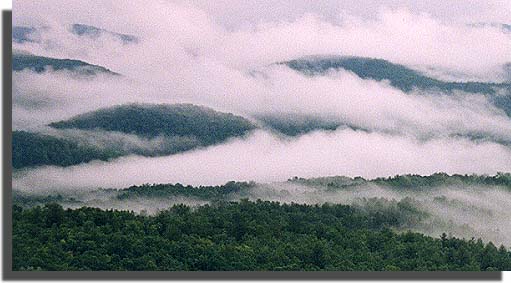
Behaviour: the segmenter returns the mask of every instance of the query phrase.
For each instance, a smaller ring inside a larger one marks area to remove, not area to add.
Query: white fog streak
[[[260,130],[246,139],[238,139],[224,144],[166,157],[149,158],[136,156],[120,158],[110,162],[96,162],[64,168],[49,166],[20,172],[13,180],[13,188],[23,190],[60,190],[108,188],[120,188],[147,183],[180,183],[194,185],[220,185],[232,180],[265,182],[282,181],[294,176],[310,177],[336,175],[359,176],[369,178],[407,173],[430,174],[437,172],[468,174],[475,173],[511,172],[511,148],[491,143],[474,143],[464,139],[438,139],[426,142],[405,138],[345,129],[331,133],[315,132],[290,141],[282,140]]]

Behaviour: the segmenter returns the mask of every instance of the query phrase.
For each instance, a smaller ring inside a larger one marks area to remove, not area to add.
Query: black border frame
[[[2,174],[3,196],[3,280],[114,280],[167,280],[171,279],[178,280],[379,280],[383,281],[424,280],[449,280],[472,281],[479,280],[502,281],[502,272],[469,272],[447,271],[422,272],[412,271],[381,272],[345,271],[320,271],[316,272],[294,271],[192,271],[165,272],[155,271],[12,271],[12,61],[12,10],[2,10],[2,21],[3,27],[2,31],[3,47],[2,57],[3,61],[3,98],[2,133],[3,147]]]

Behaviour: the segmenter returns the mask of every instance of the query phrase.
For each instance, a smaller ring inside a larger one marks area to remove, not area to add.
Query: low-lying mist
[[[52,57],[73,57],[118,70],[124,69],[124,73],[149,79],[160,74],[169,78],[168,74],[188,65],[184,64],[209,58],[230,66],[241,67],[269,64],[312,54],[333,54],[383,58],[407,65],[433,66],[456,70],[479,76],[494,77],[511,58],[511,38],[508,33],[492,25],[473,25],[480,22],[510,21],[508,4],[480,1],[471,3],[470,7],[456,3],[423,6],[417,10],[417,3],[371,3],[371,17],[366,16],[367,9],[347,9],[351,4],[335,3],[334,8],[321,8],[308,2],[264,5],[242,3],[227,3],[203,4],[186,1],[162,1],[140,4],[111,0],[104,3],[89,4],[86,8],[81,1],[63,1],[59,4],[42,1],[35,2],[19,0],[15,6],[13,22],[18,25],[46,27],[46,32],[42,34],[41,44],[24,44],[16,46]],[[139,44],[126,45],[106,37],[92,40],[69,33],[69,24],[82,23],[136,36],[141,39]],[[449,11],[448,17],[439,17],[423,10],[438,10],[430,6],[438,6]],[[242,19],[248,10],[255,21],[247,22]],[[468,17],[460,18],[460,11],[470,12]],[[230,21],[229,28],[221,23]],[[38,11],[45,11],[44,16]],[[218,6],[229,6],[224,9]]]
[[[509,2],[489,5],[486,0],[471,4],[425,5],[431,8],[409,9],[410,3],[371,4],[371,16],[354,8],[346,10],[335,0],[335,14],[329,9],[302,9],[312,4],[293,4],[275,9],[273,4],[261,9],[246,9],[253,4],[225,3],[233,14],[203,1],[152,1],[148,3],[111,0],[84,4],[80,1],[35,1],[17,0],[12,23],[40,30],[37,41],[12,44],[14,49],[40,56],[75,59],[107,68],[121,76],[104,74],[83,78],[64,70],[37,73],[27,70],[13,72],[13,129],[38,132],[105,149],[122,151],[128,155],[108,161],[95,161],[66,167],[45,166],[15,170],[12,181],[15,192],[32,196],[63,195],[63,199],[55,199],[68,207],[91,206],[142,211],[154,213],[173,204],[204,205],[212,201],[192,197],[117,199],[117,189],[143,184],[180,183],[194,185],[220,185],[230,181],[254,181],[259,184],[243,195],[230,194],[224,200],[259,199],[316,204],[327,202],[352,204],[362,209],[392,209],[399,205],[410,205],[429,216],[411,221],[400,229],[411,229],[435,236],[443,232],[467,238],[477,237],[511,246],[511,193],[509,188],[475,185],[447,185],[421,190],[401,190],[371,183],[342,190],[285,181],[295,176],[307,178],[339,175],[369,178],[407,174],[429,175],[439,171],[454,174],[493,174],[511,171],[511,118],[485,94],[416,90],[406,93],[392,86],[390,82],[364,79],[344,70],[333,71],[321,76],[308,76],[276,63],[314,55],[356,56],[383,59],[432,74],[436,77],[456,81],[478,80],[497,82],[510,75],[505,70],[511,61],[511,35],[498,27],[473,23],[511,22]],[[309,125],[298,117],[309,117],[330,131],[312,129],[293,136],[285,136],[263,127],[246,136],[168,156],[151,157],[139,155],[159,155],[168,145],[191,146],[196,141],[184,138],[148,138],[99,130],[49,129],[48,124],[98,109],[131,103],[162,104],[189,103],[239,115],[257,123],[258,116],[272,120],[286,115],[283,127],[296,124]],[[132,35],[139,39],[131,45],[110,36],[87,37],[70,33],[69,26],[76,23],[93,26],[113,32]],[[371,198],[383,198],[377,206],[372,206]],[[446,10],[440,18],[436,6]]]
[[[363,209],[376,209],[370,199],[375,198],[383,198],[381,210],[390,209],[397,204],[391,201],[403,201],[410,204],[421,212],[425,212],[426,216],[416,216],[419,220],[412,218],[403,229],[409,229],[437,237],[444,233],[454,236],[469,239],[478,238],[498,244],[511,245],[511,226],[503,224],[508,222],[511,216],[511,203],[507,200],[511,198],[510,188],[500,187],[458,185],[460,186],[446,186],[416,190],[399,190],[377,185],[359,186],[353,188],[335,190],[301,185],[279,184],[270,184],[272,185],[258,187],[251,192],[250,199],[254,200],[259,199],[283,202],[289,202],[313,204],[321,204],[326,202],[347,204],[351,204]]]
[[[55,137],[73,141],[81,145],[88,146],[92,146],[101,150],[113,151],[118,152],[123,155],[131,155],[133,154],[147,156],[170,155],[178,152],[187,150],[201,145],[200,141],[196,138],[189,136],[165,136],[163,135],[152,138],[112,131],[98,130],[61,129],[56,129],[48,127],[39,129],[39,133]]]
[[[492,174],[511,171],[511,148],[491,142],[476,142],[463,138],[451,138],[422,141],[411,138],[345,129],[340,129],[333,132],[313,132],[294,139],[283,139],[265,131],[259,130],[245,138],[238,138],[219,145],[194,150],[174,155],[154,158],[135,156],[122,157],[109,162],[94,161],[86,164],[67,167],[48,166],[16,172],[13,178],[14,189],[40,191],[56,189],[65,190],[89,190],[99,188],[120,188],[147,183],[181,183],[195,185],[220,185],[232,180],[264,182],[284,181],[291,176],[312,177],[335,175],[358,176],[369,178],[407,173],[428,174],[439,172],[466,174]]]
[[[60,196],[56,201],[66,207],[73,208],[88,206],[110,209],[128,210],[143,214],[155,214],[176,204],[183,204],[194,207],[207,204],[213,204],[218,201],[237,201],[241,199],[277,201],[281,203],[321,204],[326,203],[350,204],[358,209],[379,212],[383,215],[394,214],[401,218],[401,224],[393,228],[399,231],[412,230],[436,237],[444,233],[450,236],[462,237],[467,239],[478,238],[511,247],[511,227],[506,224],[511,216],[511,192],[509,186],[499,186],[468,184],[464,183],[405,188],[396,187],[370,182],[340,186],[288,181],[263,184],[253,183],[244,189],[223,195],[220,199],[196,196],[172,195],[127,195],[120,197],[126,190],[56,191],[37,192],[15,191],[15,195],[40,198],[47,195]],[[144,190],[151,191],[152,187],[145,187]]]
[[[62,72],[35,74],[29,71],[15,72],[13,80],[13,128],[30,130],[54,122],[67,119],[83,113],[112,106],[133,103],[189,103],[208,106],[218,111],[229,112],[246,117],[277,116],[286,113],[299,116],[326,117],[331,120],[363,129],[425,138],[454,135],[477,135],[500,141],[511,142],[511,120],[502,110],[495,107],[486,96],[474,94],[445,94],[441,92],[407,94],[392,87],[388,83],[362,79],[347,71],[339,71],[323,77],[309,77],[299,74],[284,66],[264,67],[262,75],[254,75],[230,69],[220,72],[204,65],[205,69],[192,70],[181,78],[182,87],[167,81],[158,82],[157,88],[125,78],[98,77],[92,80],[74,80]]]

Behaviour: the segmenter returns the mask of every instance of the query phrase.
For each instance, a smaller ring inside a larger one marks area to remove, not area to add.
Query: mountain
[[[100,28],[88,25],[80,24],[72,24],[70,31],[74,34],[80,36],[87,36],[91,38],[97,38],[104,34],[112,36],[117,38],[121,40],[124,44],[133,43],[138,43],[138,38],[132,35],[124,34],[113,32]]]
[[[125,44],[133,44],[139,42],[139,38],[133,35],[125,34],[114,32],[104,29],[93,26],[82,24],[77,23],[70,25],[69,32],[75,35],[80,36],[86,36],[92,39],[96,39],[103,35],[108,35],[118,39]],[[40,42],[39,36],[42,29],[48,29],[48,27],[40,28],[29,26],[12,26],[12,39],[14,43],[22,44],[28,42]]]
[[[277,190],[269,184],[250,182],[236,182],[232,181],[220,186],[204,186],[194,187],[189,185],[175,184],[146,184],[118,190],[114,189],[100,190],[103,195],[109,194],[111,198],[119,200],[130,200],[147,198],[152,199],[192,198],[198,200],[208,201],[219,200],[238,200],[252,196],[264,190],[266,198],[273,194],[278,195],[285,194],[286,188],[293,188],[285,185],[298,184],[313,187],[324,192],[332,192],[346,190],[358,190],[370,186],[381,186],[391,190],[403,192],[429,191],[448,186],[456,186],[460,189],[478,186],[495,187],[511,189],[511,173],[499,173],[493,176],[485,175],[465,175],[441,173],[436,173],[426,176],[409,174],[383,178],[367,179],[360,177],[332,176],[326,177],[304,178],[295,177],[279,184],[283,186]]]
[[[140,104],[131,104],[102,109],[76,116],[66,121],[53,122],[49,125],[58,131],[77,130],[75,131],[47,134],[19,131],[13,132],[13,167],[19,168],[42,165],[68,166],[88,162],[92,160],[106,160],[126,155],[157,156],[171,155],[201,147],[221,143],[232,137],[240,137],[257,128],[257,125],[242,117],[227,113],[218,112],[208,108],[187,104],[162,105]],[[289,136],[297,136],[316,130],[334,130],[343,125],[331,120],[299,115],[266,115],[255,117],[259,125]],[[138,136],[141,141],[130,141]]]
[[[481,93],[494,94],[498,88],[502,88],[511,89],[511,84],[488,83],[476,82],[447,82],[425,76],[419,72],[402,65],[392,63],[386,60],[380,59],[357,57],[334,57],[313,57],[293,60],[281,63],[295,70],[311,76],[324,74],[329,71],[343,69],[354,73],[363,79],[370,79],[378,81],[388,80],[392,86],[407,92],[417,89],[424,90],[439,90],[449,92],[457,90],[472,93]]]
[[[13,155],[12,160],[14,168],[19,168],[44,165],[69,166],[97,159],[102,160],[108,160],[120,155],[112,151],[103,151],[91,146],[80,145],[75,142],[47,135],[22,131],[14,131],[12,134],[12,149]]]
[[[145,156],[161,156],[174,154],[204,146],[220,143],[232,137],[241,137],[257,127],[250,122],[241,117],[228,113],[221,113],[208,108],[185,104],[166,105],[132,104],[103,109],[77,116],[69,120],[49,124],[55,128],[64,130],[69,129],[92,130],[95,136],[85,137],[92,132],[75,132],[67,133],[63,132],[59,135],[17,131],[13,131],[13,167],[18,168],[45,165],[68,166],[88,162],[94,160],[105,160],[133,154]],[[130,145],[127,140],[133,139],[133,135],[137,135],[144,139],[141,146],[137,140]],[[126,138],[119,137],[118,133],[125,133]]]
[[[369,79],[379,81],[388,80],[392,86],[406,92],[410,92],[416,89],[427,91],[440,91],[450,93],[456,91],[462,91],[468,93],[479,93],[489,95],[489,97],[496,107],[500,108],[506,112],[508,116],[511,116],[511,83],[460,82],[447,82],[429,77],[417,71],[402,65],[392,63],[382,59],[342,56],[314,56],[278,63],[309,76],[322,75],[332,70],[336,70],[343,69],[352,72],[363,79]]]
[[[39,56],[26,53],[13,53],[12,60],[12,71],[21,71],[27,69],[40,73],[45,72],[48,68],[52,68],[54,70],[68,70],[84,75],[95,75],[101,73],[116,75],[120,75],[104,67],[87,63],[79,60],[65,59],[61,59]]]
[[[89,130],[97,129],[109,131],[113,131],[136,135],[147,138],[154,138],[160,136],[175,137],[173,136],[193,137],[200,141],[202,145],[209,145],[222,142],[229,138],[242,136],[257,127],[253,123],[242,117],[227,113],[218,112],[209,108],[186,104],[163,105],[141,104],[131,104],[102,109],[77,116],[69,120],[52,123],[51,127],[62,129],[71,128]]]
[[[499,186],[507,189],[511,189],[511,174],[507,173],[498,173],[494,176],[482,175],[462,175],[456,174],[450,175],[446,173],[433,173],[435,174],[424,176],[411,174],[399,175],[383,178],[378,178],[367,180],[361,177],[349,178],[351,177],[339,176],[308,178],[309,179],[294,177],[287,182],[301,184],[311,186],[327,187],[332,190],[351,188],[360,186],[375,185],[384,186],[389,189],[406,190],[419,190],[423,189],[430,190],[430,189],[448,186]]]
[[[172,137],[149,140],[138,139],[130,135],[124,135],[119,133],[107,132],[65,130],[63,131],[57,130],[56,132],[52,131],[42,133],[34,132],[17,131],[13,132],[13,168],[19,168],[43,165],[69,166],[96,160],[108,160],[122,156],[133,155],[137,155],[150,157],[171,155],[193,149],[202,146],[200,142],[193,138],[185,137]]]

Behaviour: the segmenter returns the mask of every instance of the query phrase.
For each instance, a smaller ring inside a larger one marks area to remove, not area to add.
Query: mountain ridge
[[[109,69],[98,65],[90,64],[84,61],[72,59],[63,59],[41,56],[25,53],[18,52],[12,54],[12,71],[21,71],[28,69],[38,73],[42,73],[48,70],[50,66],[54,71],[66,70],[78,73],[84,75],[95,75],[102,73],[118,76],[121,74],[112,71]]]

